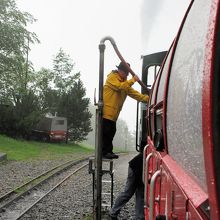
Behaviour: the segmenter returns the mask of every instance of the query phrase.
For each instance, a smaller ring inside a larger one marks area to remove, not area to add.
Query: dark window
[[[56,120],[55,123],[55,125],[64,125],[64,120]]]

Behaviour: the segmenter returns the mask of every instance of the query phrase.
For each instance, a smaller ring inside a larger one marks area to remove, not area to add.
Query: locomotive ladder
[[[102,159],[101,181],[102,182],[101,197],[101,208],[111,208],[113,204],[113,197],[114,181],[114,177],[113,160],[109,159]],[[95,159],[96,158],[92,157],[90,158],[89,159],[89,173],[92,174],[93,184],[93,209],[94,211],[96,206],[97,200],[96,202],[97,187],[95,173],[95,168],[96,170],[95,163]],[[104,211],[104,210],[105,209],[101,210]]]
[[[99,61],[99,97],[98,102],[97,104],[95,99],[94,101],[98,108],[96,110],[96,122],[95,149],[95,159],[91,160],[91,166],[93,162],[95,164],[94,168],[95,169],[91,168],[91,173],[93,173],[93,177],[94,195],[93,193],[95,207],[94,207],[96,219],[94,220],[103,220],[101,219],[102,197],[102,183],[104,183],[102,179],[103,173],[107,171],[102,169],[103,158],[102,157],[102,131],[103,109],[103,92],[104,70],[104,59],[105,41],[108,40],[112,45],[115,51],[119,58],[123,63],[132,75],[133,76],[135,76],[135,74],[124,59],[120,53],[113,38],[109,36],[105,36],[107,37],[102,38],[99,45],[100,54]],[[112,205],[113,189],[113,161],[111,160],[107,160],[109,164],[110,169],[106,172],[109,173],[111,177],[111,203]],[[139,80],[138,83],[148,91],[147,87],[143,82]]]

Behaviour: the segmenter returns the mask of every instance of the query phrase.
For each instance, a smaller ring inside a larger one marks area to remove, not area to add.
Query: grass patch
[[[44,143],[33,141],[18,140],[14,139],[4,136],[0,135],[0,152],[6,153],[7,155],[7,159],[10,160],[27,160],[40,159],[44,160],[56,158],[67,154],[80,154],[78,155],[87,154],[92,154],[94,151],[94,149],[88,147],[88,146],[69,143],[68,144],[62,143]]]
[[[84,217],[83,220],[93,220],[94,219],[92,215],[90,216]]]

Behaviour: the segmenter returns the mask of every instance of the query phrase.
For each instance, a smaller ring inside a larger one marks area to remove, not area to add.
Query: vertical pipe
[[[104,53],[105,47],[104,43],[100,43],[99,48],[100,52],[99,75],[99,93],[98,108],[96,112],[97,116],[97,129],[96,127],[97,135],[96,147],[95,164],[96,168],[95,169],[96,190],[95,211],[96,220],[101,220],[101,203],[102,197],[101,199],[102,185],[102,126],[103,106],[103,88],[104,68]]]
[[[112,171],[111,176],[111,209],[113,205],[113,198],[114,184],[114,174]]]
[[[137,102],[137,107],[136,122],[136,151],[138,151],[139,153],[140,147],[140,142],[138,141],[138,137],[140,141],[138,130],[139,131],[138,129],[139,125],[138,127],[139,123],[139,102]]]

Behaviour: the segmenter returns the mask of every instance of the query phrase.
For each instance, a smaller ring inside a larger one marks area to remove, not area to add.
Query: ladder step
[[[110,180],[102,180],[102,183],[112,183],[112,181]],[[113,180],[113,182],[114,182],[114,181]]]
[[[108,174],[112,175],[114,173],[114,169],[113,171],[109,170],[102,170],[103,174]]]
[[[106,204],[102,203],[102,207],[111,207],[111,204]]]
[[[102,195],[111,195],[111,193],[102,193]]]

